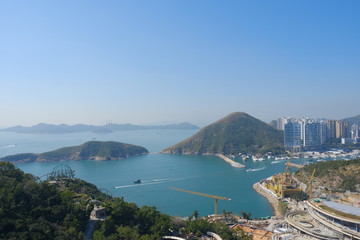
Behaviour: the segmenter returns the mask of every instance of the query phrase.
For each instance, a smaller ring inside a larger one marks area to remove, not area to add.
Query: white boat
[[[276,161],[272,161],[271,164],[274,164],[282,162],[280,161],[274,160]]]

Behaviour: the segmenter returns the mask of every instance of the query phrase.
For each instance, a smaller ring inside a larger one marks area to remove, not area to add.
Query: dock
[[[245,168],[245,165],[239,163],[234,161],[227,157],[222,154],[216,154],[214,155],[221,158],[228,163],[233,167],[238,168]]]
[[[302,168],[305,166],[298,164],[293,163],[289,162],[291,163],[288,162],[284,164],[288,165],[287,166],[298,168]]]

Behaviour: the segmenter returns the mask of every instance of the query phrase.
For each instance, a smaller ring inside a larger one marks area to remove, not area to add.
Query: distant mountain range
[[[29,127],[18,126],[1,129],[0,131],[6,132],[27,133],[45,133],[56,134],[69,133],[84,132],[107,133],[111,133],[115,131],[134,130],[159,129],[199,129],[199,127],[189,123],[185,122],[180,124],[160,125],[151,125],[145,126],[129,124],[107,124],[102,126],[98,126],[81,124],[71,125],[63,124],[57,125],[41,123],[33,126]]]
[[[162,151],[163,153],[178,154],[218,154],[216,153],[227,154],[250,153],[265,153],[270,151],[274,153],[280,153],[284,151],[283,144],[283,132],[275,129],[267,124],[243,112],[235,112],[203,128],[193,136],[181,142]]]
[[[39,162],[57,161],[72,160],[117,160],[133,156],[147,154],[148,150],[144,147],[128,144],[112,141],[103,142],[99,141],[90,141],[81,145],[61,148],[56,150],[39,154],[31,153],[25,153],[7,156],[0,159],[0,161],[21,163],[38,161]]]

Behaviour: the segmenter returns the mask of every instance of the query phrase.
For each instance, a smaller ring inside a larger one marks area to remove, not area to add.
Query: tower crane
[[[217,215],[218,211],[218,200],[224,200],[231,201],[231,199],[225,197],[217,196],[209,194],[201,193],[187,190],[175,188],[169,188],[176,191],[186,192],[187,193],[203,196],[211,198],[215,199],[214,200],[214,212],[215,216]]]
[[[312,182],[314,177],[315,171],[316,173],[316,169],[315,167],[310,178],[309,179],[309,194],[308,192],[309,196],[309,199],[313,198],[312,197]]]

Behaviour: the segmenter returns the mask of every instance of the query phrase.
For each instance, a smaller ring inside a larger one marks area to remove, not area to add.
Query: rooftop
[[[358,207],[353,206],[349,205],[342,204],[337,202],[327,201],[323,201],[322,203],[331,208],[341,212],[347,213],[353,215],[359,216],[360,218],[360,208]]]

